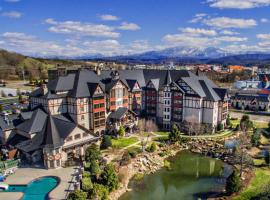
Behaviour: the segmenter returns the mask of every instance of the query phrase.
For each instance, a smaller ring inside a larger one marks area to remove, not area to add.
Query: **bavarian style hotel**
[[[20,114],[20,123],[14,127],[12,131],[5,135],[4,139],[6,143],[20,151],[23,158],[32,163],[43,161],[46,168],[56,168],[62,166],[71,159],[83,155],[86,147],[91,143],[96,141],[104,134],[112,134],[116,133],[121,124],[128,132],[132,133],[135,129],[138,118],[143,117],[155,121],[161,129],[169,130],[172,124],[177,124],[180,128],[182,123],[203,124],[207,124],[214,131],[219,123],[225,124],[228,113],[228,100],[227,91],[218,87],[205,76],[199,76],[189,71],[183,70],[140,70],[100,71],[97,72],[86,69],[81,69],[56,77],[47,84],[32,92],[29,99],[30,107],[29,111]]]

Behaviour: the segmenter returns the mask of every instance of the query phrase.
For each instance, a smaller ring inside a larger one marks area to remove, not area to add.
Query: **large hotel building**
[[[54,168],[62,166],[72,157],[77,156],[84,155],[85,148],[92,142],[98,140],[102,134],[116,132],[120,124],[132,132],[136,121],[141,115],[156,122],[161,129],[169,130],[172,124],[176,124],[180,126],[184,122],[196,124],[206,124],[215,130],[219,123],[225,124],[228,113],[228,101],[227,90],[219,88],[210,80],[204,76],[198,76],[189,71],[183,70],[135,70],[103,71],[97,72],[86,69],[82,69],[69,73],[54,77],[55,79],[31,93],[29,100],[30,104],[30,112],[21,113],[20,118],[21,122],[15,127],[11,133],[5,135],[4,138],[11,146],[20,150],[27,160],[34,162],[42,160],[47,168]],[[133,120],[134,122],[133,127],[130,122]]]

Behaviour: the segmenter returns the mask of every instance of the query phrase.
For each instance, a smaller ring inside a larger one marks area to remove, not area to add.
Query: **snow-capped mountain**
[[[166,57],[169,58],[201,58],[199,59],[208,58],[218,58],[227,56],[231,54],[221,49],[212,47],[204,48],[184,47],[175,47],[173,48],[168,48],[163,50],[157,51],[153,51],[144,53],[137,55],[134,56],[137,57],[141,57],[145,59],[148,58],[150,59]]]

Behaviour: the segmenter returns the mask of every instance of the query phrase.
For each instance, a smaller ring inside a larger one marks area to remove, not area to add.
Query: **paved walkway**
[[[56,176],[60,178],[60,182],[58,186],[52,191],[50,192],[49,197],[52,200],[61,200],[66,199],[68,194],[70,190],[73,190],[73,186],[72,182],[74,175],[76,171],[74,168],[63,168],[47,170],[46,169],[26,168],[19,168],[14,174],[7,177],[6,182],[6,183],[15,185],[18,184],[27,184],[32,181],[40,177],[47,176]],[[23,193],[9,192],[0,192],[0,199],[3,199],[18,200],[22,197]]]

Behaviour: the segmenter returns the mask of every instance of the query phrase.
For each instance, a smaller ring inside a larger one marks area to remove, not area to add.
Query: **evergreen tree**
[[[85,160],[88,162],[96,161],[101,159],[101,154],[100,150],[96,144],[94,144],[90,145],[86,150],[85,155]]]
[[[179,141],[181,137],[180,138],[181,133],[176,125],[174,124],[172,127],[172,128],[169,134],[169,139],[171,142],[175,142]]]
[[[90,178],[91,177],[86,177],[82,178],[82,182],[81,180],[82,186],[82,190],[86,192],[90,192],[92,190],[93,186],[92,182]]]
[[[226,184],[226,192],[229,194],[233,194],[231,193],[238,192],[241,188],[241,180],[239,174],[234,170],[230,176],[228,178]]]
[[[108,164],[104,169],[104,170],[101,175],[101,180],[102,184],[106,186],[109,190],[110,191],[112,191],[118,188],[119,184],[119,180],[117,174],[116,174],[114,166],[112,164]]]
[[[107,149],[107,148],[112,146],[111,137],[107,135],[104,135],[101,142],[100,147],[100,149]]]
[[[261,133],[259,129],[256,129],[251,137],[251,141],[252,145],[256,147],[259,146],[261,135]]]

